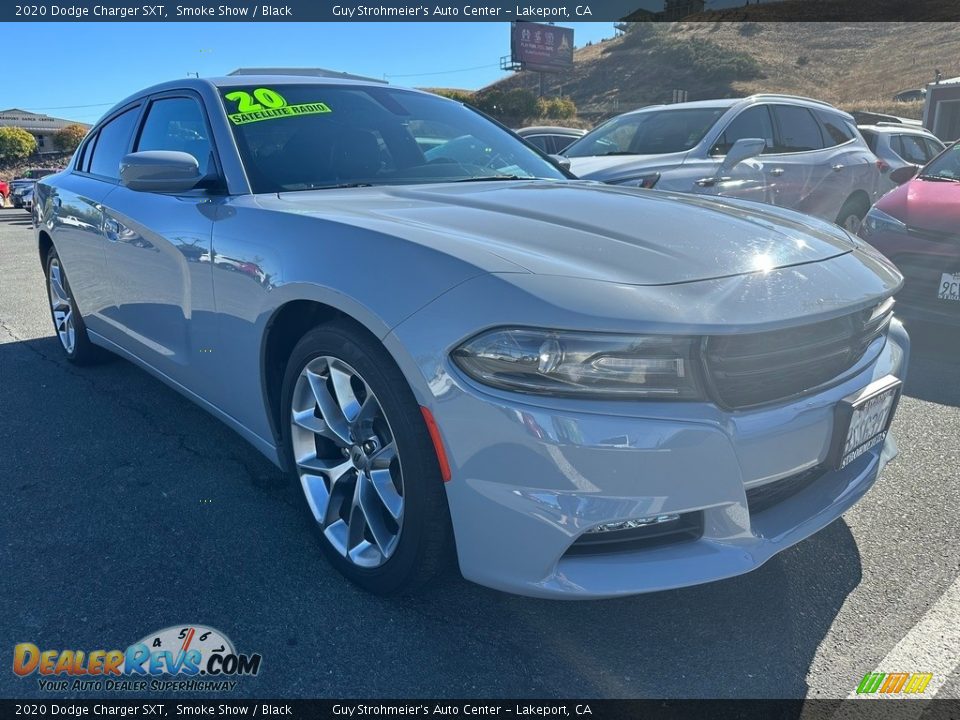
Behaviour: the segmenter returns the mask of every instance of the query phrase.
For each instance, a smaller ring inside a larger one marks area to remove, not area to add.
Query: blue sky
[[[476,22],[472,23],[250,23],[83,23],[70,24],[52,23],[0,23],[5,58],[31,58],[42,49],[45,69],[28,61],[26,72],[0,85],[0,110],[14,107],[92,123],[115,102],[145,86],[197,72],[202,76],[224,74],[243,66],[321,67],[387,79],[397,85],[479,88],[505,75],[499,68],[499,57],[509,54],[509,23]],[[563,24],[574,29],[577,46],[614,35],[612,22]]]

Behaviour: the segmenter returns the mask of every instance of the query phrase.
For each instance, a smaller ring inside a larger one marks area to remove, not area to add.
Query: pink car
[[[894,171],[890,178],[903,184],[882,197],[867,214],[859,232],[861,237],[879,250],[897,265],[905,277],[904,287],[897,296],[898,316],[960,326],[960,141],[949,147],[920,170],[911,165]]]

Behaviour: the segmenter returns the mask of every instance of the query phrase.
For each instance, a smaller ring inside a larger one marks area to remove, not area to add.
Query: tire
[[[292,350],[282,384],[281,424],[290,470],[304,492],[308,512],[326,558],[341,574],[364,589],[382,595],[421,589],[451,562],[453,545],[451,522],[439,464],[419,407],[402,373],[378,341],[352,322],[340,320],[311,329]]]
[[[847,200],[842,207],[836,220],[836,224],[845,229],[853,234],[857,234],[862,220],[865,216],[869,209],[869,203],[859,198],[853,197]]]
[[[55,332],[60,342],[60,346],[69,361],[78,365],[86,365],[101,362],[109,357],[107,351],[90,343],[82,316],[76,309],[76,304],[64,269],[55,248],[50,247],[45,265],[45,273],[48,301]],[[65,320],[64,315],[69,310],[69,320]],[[56,274],[58,283],[52,282]]]

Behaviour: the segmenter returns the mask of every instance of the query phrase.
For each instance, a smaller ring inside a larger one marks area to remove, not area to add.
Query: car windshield
[[[598,127],[575,142],[563,152],[566,157],[577,157],[615,155],[665,154],[689,150],[702,140],[706,133],[729,108],[723,107],[706,108],[666,109],[619,116]]]
[[[956,180],[960,182],[960,143],[956,143],[949,148],[923,168],[920,177],[930,179]]]
[[[222,88],[220,92],[253,192],[277,192],[351,186],[413,184],[507,179],[566,178],[554,165],[504,129],[463,105],[432,95],[387,87],[308,84]]]

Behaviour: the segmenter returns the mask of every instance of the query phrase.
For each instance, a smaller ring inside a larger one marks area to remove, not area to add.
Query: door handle
[[[117,221],[111,218],[106,218],[104,221],[104,231],[107,239],[114,242],[119,239],[120,225]]]
[[[779,168],[774,168],[769,171],[769,174],[773,176],[779,176],[783,175],[785,171],[783,167],[777,167]]]
[[[842,164],[836,164],[832,166],[832,170],[836,172],[842,170],[845,166]]]

